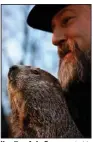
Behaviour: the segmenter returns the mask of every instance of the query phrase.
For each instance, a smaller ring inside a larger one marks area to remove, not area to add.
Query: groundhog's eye
[[[38,75],[39,73],[40,75],[39,71],[35,70],[31,70],[31,72]]]

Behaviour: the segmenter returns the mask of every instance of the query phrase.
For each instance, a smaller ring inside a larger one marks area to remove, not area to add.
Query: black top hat
[[[52,32],[51,25],[51,20],[54,15],[60,10],[69,5],[67,4],[59,4],[61,5],[57,4],[52,4],[50,5],[38,5],[34,6],[34,7],[30,12],[28,16],[27,21],[28,25],[34,28],[50,32]]]

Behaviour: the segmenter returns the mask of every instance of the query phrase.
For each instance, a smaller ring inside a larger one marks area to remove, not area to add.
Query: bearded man
[[[59,60],[59,64],[58,77],[61,85],[64,91],[68,107],[72,117],[81,133],[86,138],[90,138],[91,136],[91,5],[81,5],[67,4],[62,4],[60,5],[37,5],[33,8],[29,14],[27,21],[28,25],[34,28],[35,28],[53,33],[52,38],[52,43],[57,46],[58,50]]]

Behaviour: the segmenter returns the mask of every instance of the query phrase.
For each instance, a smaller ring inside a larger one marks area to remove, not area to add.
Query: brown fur
[[[11,124],[14,137],[35,138],[78,138],[82,137],[81,133],[80,133],[70,115],[67,107],[63,92],[61,87],[57,79],[49,73],[37,68],[33,68],[29,66],[13,66],[12,68],[11,66],[8,76],[8,89],[11,106],[12,111],[11,118]]]

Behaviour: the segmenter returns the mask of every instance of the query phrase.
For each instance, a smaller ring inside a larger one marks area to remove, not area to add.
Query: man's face
[[[60,11],[53,17],[52,22],[53,35],[52,39],[52,43],[58,47],[58,52],[60,61],[59,62],[59,70],[58,72],[59,78],[61,85],[65,91],[67,91],[71,83],[72,83],[75,81],[86,81],[88,76],[90,75],[90,71],[89,69],[91,62],[91,6],[89,5],[69,5]]]

